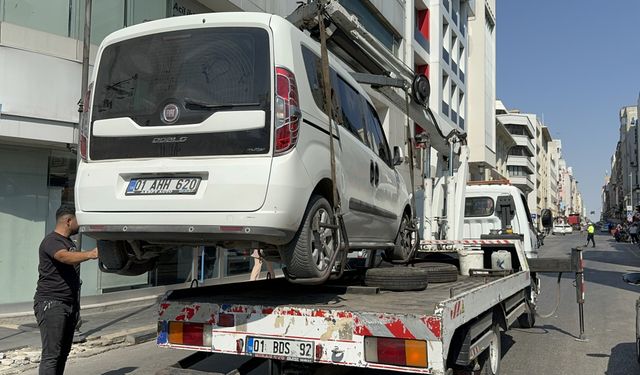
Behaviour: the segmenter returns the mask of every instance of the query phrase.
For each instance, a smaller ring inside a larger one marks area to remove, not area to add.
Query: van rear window
[[[465,217],[480,217],[489,216],[494,213],[494,200],[490,197],[467,197],[465,201]]]
[[[260,28],[225,27],[221,28],[204,28],[153,34],[123,41],[107,46],[101,54],[96,81],[91,121],[128,117],[142,127],[160,127],[170,125],[198,124],[217,111],[264,110],[266,115],[264,128],[243,131],[196,134],[180,137],[179,129],[175,135],[181,142],[168,147],[166,143],[153,142],[154,136],[137,136],[114,138],[92,136],[90,142],[90,156],[92,160],[121,158],[248,154],[268,153],[270,149],[271,70],[268,32]]]

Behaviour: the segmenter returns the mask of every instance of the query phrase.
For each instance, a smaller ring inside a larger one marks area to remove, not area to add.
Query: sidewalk
[[[134,303],[125,302],[106,309],[101,306],[81,310],[82,325],[80,330],[88,340],[83,344],[74,344],[70,357],[83,353],[87,355],[102,348],[116,344],[135,344],[155,338],[157,313],[157,302],[154,298]],[[41,346],[39,329],[35,321],[35,317],[31,315],[0,319],[0,374],[8,373],[12,370],[16,371],[18,367],[22,370],[33,367],[39,362]]]

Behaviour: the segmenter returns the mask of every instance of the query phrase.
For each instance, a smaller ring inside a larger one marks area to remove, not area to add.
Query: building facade
[[[477,0],[475,4],[475,16],[469,20],[469,36],[468,40],[469,48],[468,59],[469,73],[467,87],[469,125],[467,138],[470,152],[469,159],[469,171],[471,180],[486,180],[498,178],[502,175],[499,171],[497,151],[498,144],[497,139],[496,114],[496,0]]]
[[[612,222],[618,222],[627,220],[628,214],[635,211],[640,202],[639,171],[640,159],[638,142],[640,130],[638,124],[638,111],[640,107],[640,97],[636,106],[626,106],[621,108],[618,113],[619,123],[619,139],[611,159],[611,167],[610,174],[606,178],[606,184],[603,188],[603,198],[602,215],[603,219]]]
[[[496,105],[497,111],[497,119],[507,130],[517,144],[509,149],[507,160],[507,165],[508,177],[513,185],[521,189],[527,196],[535,190],[535,158],[536,152],[535,143],[535,125],[532,123],[530,115],[524,114],[516,110],[508,110],[501,102]],[[529,204],[530,208],[535,208],[535,199],[533,204]]]

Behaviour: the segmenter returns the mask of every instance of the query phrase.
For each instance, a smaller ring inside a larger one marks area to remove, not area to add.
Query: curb
[[[81,305],[81,312],[84,310],[86,314],[94,313],[89,310],[96,310],[95,313],[107,311],[110,308],[115,306],[114,310],[120,308],[119,305],[126,307],[130,307],[135,306],[135,303],[140,303],[140,306],[146,302],[157,301],[160,296],[156,295],[147,296],[122,300],[98,303],[85,305]],[[8,320],[27,317],[33,317],[34,313],[33,310],[19,312],[0,314],[0,320]]]
[[[86,344],[92,346],[108,346],[116,344],[125,343],[133,345],[148,341],[155,339],[157,332],[157,325],[149,325],[133,329],[126,330],[110,334],[88,338]]]

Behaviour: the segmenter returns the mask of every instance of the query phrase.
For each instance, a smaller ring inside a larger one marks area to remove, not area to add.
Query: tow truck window
[[[492,198],[488,197],[468,197],[465,201],[465,217],[480,217],[491,216],[494,212],[494,202]]]

